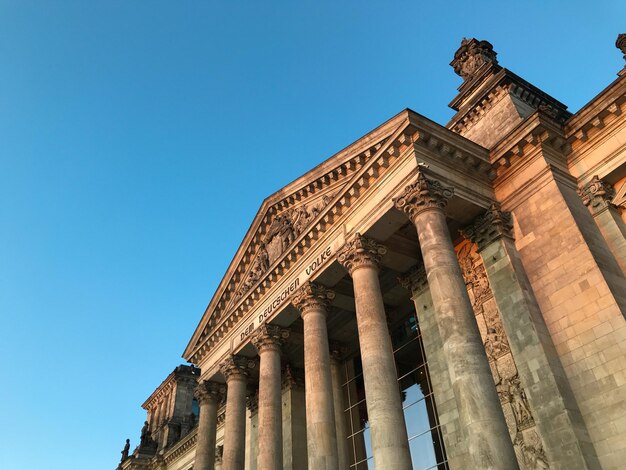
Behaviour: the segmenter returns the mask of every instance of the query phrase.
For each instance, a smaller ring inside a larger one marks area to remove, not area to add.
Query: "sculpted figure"
[[[488,328],[486,337],[485,342],[485,348],[488,358],[494,360],[496,359],[508,350],[508,346],[501,336],[498,334],[494,328]]]
[[[122,451],[121,452],[122,456],[121,458],[121,462],[128,458],[129,454],[130,444],[130,440],[126,438],[126,442],[124,447]]]
[[[526,397],[517,377],[510,379],[505,379],[505,386],[507,394],[517,421],[518,426],[532,419],[532,415],[528,405]]]
[[[149,426],[148,421],[145,421],[144,426],[142,427],[140,440],[141,444],[142,444],[146,443],[149,438]]]

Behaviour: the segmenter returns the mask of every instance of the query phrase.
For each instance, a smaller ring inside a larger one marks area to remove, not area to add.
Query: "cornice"
[[[622,115],[626,112],[626,75],[617,80],[601,93],[584,108],[571,118],[565,126],[565,135],[572,150],[568,159],[568,165],[574,166],[606,139],[611,137],[617,129],[626,125]]]
[[[277,260],[251,290],[235,305],[231,311],[226,313],[215,327],[207,331],[203,339],[199,334],[197,339],[199,346],[194,348],[187,357],[190,362],[199,364],[212,346],[231,331],[237,323],[277,282],[323,234],[328,226],[332,224],[347,211],[367,188],[389,168],[393,161],[397,160],[404,150],[413,144],[413,135],[415,131],[406,118],[397,129],[368,161],[353,174],[346,185],[342,188],[310,224],[308,230],[304,232],[290,245],[281,258]],[[206,328],[206,322],[201,327]]]
[[[501,184],[518,170],[520,166],[539,150],[548,148],[563,156],[563,166],[565,166],[565,156],[569,151],[569,147],[564,136],[561,126],[553,121],[541,111],[537,111],[522,122],[504,139],[497,144],[491,152],[492,168],[492,177],[495,185]]]
[[[565,105],[509,70],[498,66],[487,70],[482,76],[478,77],[471,82],[472,88],[465,90],[462,85],[459,89],[460,93],[448,106],[458,111],[448,123],[446,127],[457,133],[465,133],[481,120],[485,113],[492,108],[506,96],[512,96],[534,109],[541,109],[545,113],[551,116],[555,121],[563,123],[571,116]],[[486,72],[493,74],[488,77]]]
[[[321,194],[323,188],[341,180],[345,183],[351,180],[353,175],[366,166],[381,153],[380,149],[387,144],[390,136],[395,134],[399,128],[406,126],[408,111],[405,110],[357,141],[313,169],[284,188],[265,199],[233,260],[204,314],[203,318],[191,339],[182,357],[190,358],[196,355],[197,344],[201,337],[207,333],[206,328],[208,322],[216,312],[222,312],[220,321],[212,327],[213,331],[221,329],[220,323],[226,323],[228,312],[223,311],[230,298],[234,296],[236,287],[247,269],[235,279],[236,273],[241,270],[241,266],[249,266],[257,252],[248,249],[258,243],[264,232],[258,231],[270,216],[277,214],[294,202],[304,201],[308,194]],[[251,301],[247,296],[241,299],[229,309],[231,313]],[[276,270],[284,263],[284,257],[270,266],[266,274]],[[309,225],[313,227],[326,217],[320,216]],[[265,283],[261,278],[251,291]],[[297,249],[299,244],[297,239],[289,250]],[[339,196],[335,195],[329,206],[338,201]]]
[[[198,435],[198,429],[197,424],[190,432],[172,446],[163,456],[166,464],[171,464],[190,451],[195,449],[196,444]]]
[[[155,390],[146,401],[142,404],[142,408],[146,410],[150,409],[154,403],[161,401],[168,394],[173,391],[178,382],[182,382],[188,380],[195,380],[196,383],[200,376],[200,370],[191,365],[190,366],[182,365],[176,367],[173,372],[171,372]]]

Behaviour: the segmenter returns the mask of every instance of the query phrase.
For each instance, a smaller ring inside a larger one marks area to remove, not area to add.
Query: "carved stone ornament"
[[[527,442],[522,433],[518,432],[514,440],[514,446],[518,448],[522,456],[522,463],[526,469],[537,470],[544,470],[550,468],[543,446],[539,439],[537,437],[536,442]]]
[[[584,203],[593,213],[598,212],[609,207],[611,203],[611,201],[615,194],[613,187],[603,181],[596,175],[590,180],[590,182],[578,189],[578,193]]]
[[[331,290],[321,285],[311,282],[306,282],[293,294],[291,302],[304,316],[309,311],[313,309],[327,311],[331,302],[335,297],[335,293]]]
[[[271,325],[264,323],[257,328],[252,334],[251,341],[260,354],[266,350],[273,350],[280,351],[281,346],[285,343],[288,338],[290,333],[288,329],[282,328],[275,325]]]
[[[626,59],[626,34],[623,33],[618,35],[617,39],[615,44],[618,49],[619,48],[624,55],[623,57],[625,61]]]
[[[297,388],[304,388],[304,374],[302,370],[297,369],[293,368],[290,364],[287,364],[282,374],[282,388],[287,390]]]
[[[424,266],[420,264],[413,267],[405,274],[398,277],[398,281],[401,286],[412,294],[417,294],[421,292],[428,287],[427,275]]]
[[[260,243],[251,268],[236,294],[236,298],[241,298],[257,283],[270,267],[304,231],[307,226],[316,218],[332,199],[333,195],[324,195],[317,203],[308,205],[304,204],[296,208],[289,209],[275,216],[270,223],[267,232]]]
[[[512,217],[510,212],[501,211],[500,205],[494,202],[484,214],[476,218],[473,224],[461,231],[462,236],[472,242],[477,244],[479,252],[493,242],[503,237],[513,238],[513,224]]]
[[[444,187],[439,181],[427,179],[423,173],[419,171],[416,182],[407,186],[401,195],[393,199],[394,204],[397,209],[406,213],[412,220],[424,210],[435,209],[444,210],[448,201],[453,195],[453,188]]]
[[[222,463],[223,457],[223,447],[224,446],[220,445],[216,447],[215,456],[215,463]]]
[[[485,64],[489,64],[498,65],[497,54],[493,49],[492,44],[484,40],[480,41],[474,38],[464,38],[459,49],[455,53],[454,58],[450,64],[453,68],[456,74],[462,77],[466,81],[471,80],[475,76],[477,71]]]
[[[344,358],[348,351],[348,349],[346,345],[340,342],[332,341],[329,345],[330,356],[331,362],[340,363]]]
[[[222,362],[219,367],[221,372],[224,376],[227,382],[232,379],[237,380],[247,380],[248,374],[248,369],[254,368],[254,362],[247,358],[240,356],[233,356],[228,357],[224,362]]]
[[[248,409],[251,413],[258,411],[259,394],[259,390],[256,385],[252,388],[251,388],[246,399],[246,405]]]
[[[337,255],[338,262],[346,268],[351,275],[356,269],[367,266],[378,269],[378,265],[383,256],[388,251],[384,246],[371,239],[364,237],[358,231],[351,241],[347,242],[339,251]]]
[[[201,383],[199,383],[194,392],[194,395],[198,402],[200,406],[210,401],[218,404],[223,400],[226,389],[225,385],[216,382],[210,381],[204,381]]]

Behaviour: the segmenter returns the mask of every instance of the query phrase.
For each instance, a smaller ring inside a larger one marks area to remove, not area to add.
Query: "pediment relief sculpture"
[[[333,193],[324,195],[316,201],[286,210],[272,218],[266,233],[258,246],[257,252],[251,267],[237,291],[235,300],[242,298],[262,277],[268,270],[287,250],[292,244],[318,216],[333,198]]]

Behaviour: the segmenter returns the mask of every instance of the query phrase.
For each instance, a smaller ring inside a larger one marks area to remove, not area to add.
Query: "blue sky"
[[[140,405],[176,365],[203,312],[263,199],[407,106],[444,125],[453,113],[447,107],[461,81],[448,65],[463,36],[490,40],[499,54],[500,63],[567,104],[573,113],[611,82],[625,62],[613,44],[618,33],[625,32],[626,4],[620,1],[586,2],[469,2],[347,1],[285,2],[116,0],[104,1],[0,0],[0,363],[1,469],[114,469],[127,436],[135,447],[145,414]]]

